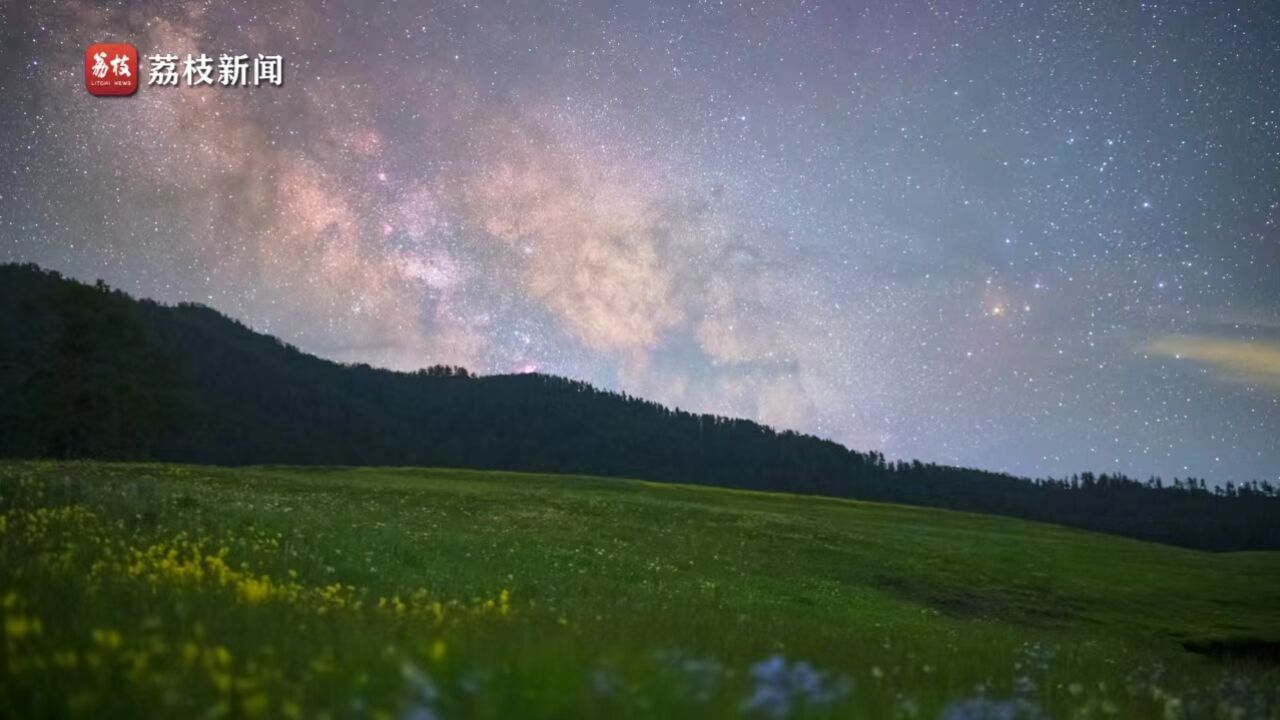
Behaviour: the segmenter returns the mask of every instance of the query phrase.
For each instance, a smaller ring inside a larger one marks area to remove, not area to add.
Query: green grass
[[[420,469],[222,468],[157,465],[0,463],[0,585],[6,633],[0,663],[0,716],[429,717],[854,717],[982,717],[979,697],[1029,717],[1280,718],[1280,672],[1273,660],[1204,656],[1184,651],[1184,643],[1247,643],[1272,653],[1280,639],[1280,553],[1209,554],[1008,519],[890,505],[581,477]]]

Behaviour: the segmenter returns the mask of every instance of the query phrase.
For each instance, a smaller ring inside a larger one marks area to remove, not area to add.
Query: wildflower
[[[415,704],[406,710],[402,716],[402,720],[437,720],[438,716],[430,706],[423,704]]]
[[[231,654],[225,646],[218,645],[212,650],[212,655],[218,666],[223,667],[230,665],[231,659]]]
[[[91,633],[91,637],[96,644],[108,650],[114,650],[119,648],[122,643],[122,638],[118,631],[108,628],[106,629],[94,629]]]
[[[1019,675],[1014,678],[1013,684],[1014,694],[1025,697],[1032,697],[1036,695],[1037,691],[1037,684],[1029,677],[1025,675]]]
[[[972,698],[948,706],[938,720],[1044,720],[1048,717],[1039,706],[1026,699],[996,700],[985,698]]]
[[[614,695],[621,688],[621,683],[617,675],[613,671],[601,668],[594,671],[591,676],[592,687],[595,694],[601,697],[608,697]]]
[[[242,702],[242,708],[246,716],[251,717],[260,717],[266,714],[268,707],[268,699],[266,695],[259,691],[251,694],[245,697]]]
[[[40,634],[42,630],[41,621],[37,618],[20,615],[10,615],[5,618],[4,627],[6,637],[12,640],[20,640],[26,637]]]
[[[698,702],[707,702],[712,698],[721,680],[728,672],[717,660],[685,656],[678,652],[660,652],[657,657],[666,663],[674,670],[685,694],[690,695]]]
[[[833,704],[846,697],[850,690],[848,682],[844,680],[830,680],[825,673],[802,661],[789,665],[784,657],[775,655],[755,664],[750,671],[756,682],[755,690],[742,704],[743,712],[758,713],[774,718],[782,718],[789,715],[794,705],[814,707]]]
[[[413,662],[405,661],[401,667],[401,674],[407,685],[412,697],[412,703],[402,716],[402,720],[437,720],[438,716],[434,708],[439,694],[434,684]]]
[[[239,586],[240,595],[245,602],[252,605],[261,603],[268,599],[271,593],[271,587],[269,579],[265,578],[258,579],[258,578],[249,577],[242,580]]]

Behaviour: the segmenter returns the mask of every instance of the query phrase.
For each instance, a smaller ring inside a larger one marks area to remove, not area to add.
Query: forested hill
[[[1280,549],[1280,501],[1271,485],[1251,483],[1209,493],[1200,481],[1140,482],[1114,476],[1032,481],[990,472],[918,463],[887,462],[879,453],[853,451],[833,442],[736,419],[692,414],[558,377],[526,375],[476,377],[459,368],[435,367],[409,374],[340,364],[313,357],[200,305],[165,306],[135,299],[102,285],[88,286],[30,265],[0,265],[0,456],[22,457],[150,459],[217,464],[419,465],[612,475],[664,481],[817,494],[942,507],[1034,519],[1203,549]]]

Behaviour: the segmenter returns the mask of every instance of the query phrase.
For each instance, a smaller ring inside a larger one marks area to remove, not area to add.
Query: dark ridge
[[[853,451],[833,442],[740,419],[685,412],[574,380],[543,375],[476,376],[461,368],[437,366],[407,373],[321,360],[198,304],[165,305],[131,298],[102,284],[84,285],[31,265],[0,265],[0,457],[143,459],[225,465],[264,464],[426,466],[588,474],[887,501],[1025,518],[1207,550],[1280,549],[1280,500],[1271,484],[1255,482],[1209,490],[1203,480],[1145,481],[1104,474],[1032,481],[999,473],[910,461],[890,462],[878,451]]]

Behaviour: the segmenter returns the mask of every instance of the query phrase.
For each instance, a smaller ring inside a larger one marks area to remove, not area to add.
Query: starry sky
[[[325,358],[403,369],[450,362],[484,373],[546,371],[689,409],[745,417],[904,457],[1045,476],[1088,470],[1227,480],[1280,479],[1280,5],[1263,2],[693,2],[470,2],[355,1],[103,2],[0,0],[0,261],[26,261],[167,302],[199,301]],[[146,87],[130,98],[92,98],[83,87],[83,52],[93,42],[132,42],[142,54],[281,54],[285,65],[282,87]]]

